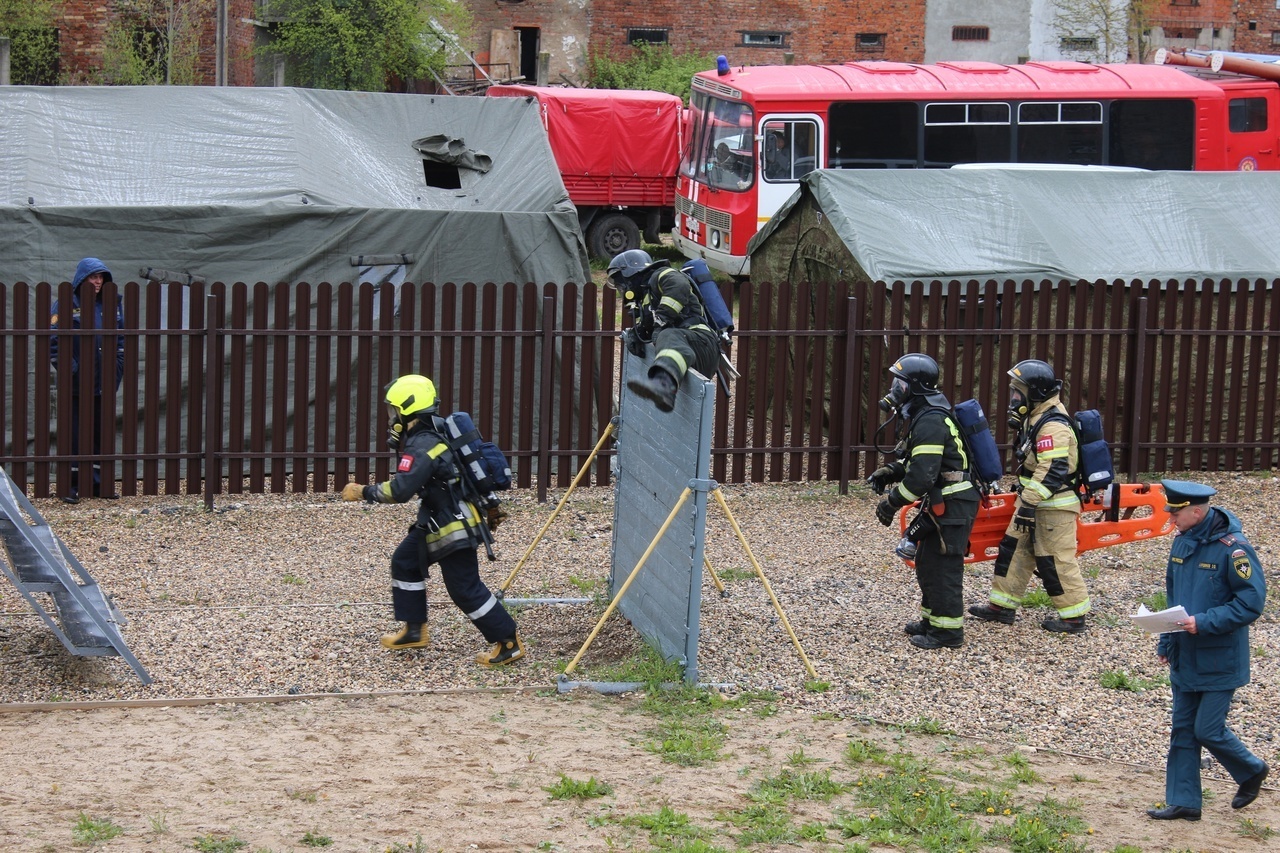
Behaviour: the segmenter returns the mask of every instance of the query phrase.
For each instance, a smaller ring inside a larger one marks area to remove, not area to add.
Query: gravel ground
[[[489,672],[471,662],[483,643],[432,579],[431,648],[403,653],[384,653],[376,640],[394,626],[389,607],[387,557],[414,515],[413,506],[366,506],[315,495],[223,496],[210,514],[197,496],[167,496],[83,502],[73,507],[48,499],[37,507],[128,618],[124,638],[155,680],[145,687],[119,658],[73,658],[5,581],[0,581],[0,702],[90,701],[552,685],[596,624],[608,575],[612,493],[605,489],[576,490],[511,587],[510,597],[595,597],[594,603],[516,607],[530,656],[517,666]],[[960,734],[1142,764],[1162,762],[1171,701],[1167,686],[1137,691],[1102,687],[1100,675],[1120,672],[1136,683],[1161,677],[1152,637],[1134,628],[1128,618],[1143,597],[1162,589],[1168,538],[1088,552],[1081,559],[1095,607],[1085,636],[1051,635],[1038,626],[1049,610],[1030,609],[1012,627],[968,621],[964,648],[929,652],[912,648],[900,627],[915,616],[918,599],[912,572],[891,554],[897,537],[874,521],[874,496],[861,486],[842,497],[831,483],[723,487],[724,495],[827,691],[806,690],[809,676],[717,505],[709,508],[708,558],[727,583],[724,597],[705,582],[698,671],[702,680],[777,691],[793,709],[900,723],[929,720]],[[1231,720],[1236,732],[1275,767],[1280,757],[1280,641],[1274,590],[1266,613],[1254,629],[1253,683],[1239,692]],[[1280,502],[1280,481],[1270,473],[1203,477],[1221,489],[1217,502],[1238,512],[1272,579],[1278,540],[1271,509]],[[510,518],[499,531],[499,561],[481,566],[491,588],[501,585],[562,496],[540,505],[530,491],[509,493]],[[609,666],[633,653],[641,641],[616,614],[588,650],[573,677],[609,679]],[[969,604],[986,599],[991,562],[971,566],[964,581]]]

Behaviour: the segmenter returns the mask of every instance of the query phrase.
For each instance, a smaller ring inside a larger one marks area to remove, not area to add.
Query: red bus
[[[750,274],[746,243],[794,192],[799,179],[815,168],[943,168],[973,162],[1018,162],[1121,166],[1160,170],[1272,170],[1280,168],[1280,137],[1272,116],[1280,123],[1280,86],[1274,81],[1246,77],[1203,79],[1173,66],[1126,64],[1098,65],[1070,62],[1032,62],[1014,67],[982,62],[946,62],[930,65],[875,61],[829,66],[751,66],[732,69],[722,59],[719,68],[693,76],[686,142],[676,186],[675,243],[684,254],[737,277]]]

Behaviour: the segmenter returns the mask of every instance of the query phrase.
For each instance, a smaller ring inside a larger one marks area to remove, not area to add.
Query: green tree
[[[107,85],[195,85],[204,82],[197,68],[204,24],[214,13],[214,0],[116,0],[112,5],[103,39],[103,67],[98,78]]]
[[[10,38],[10,81],[16,85],[50,85],[57,82],[58,66],[58,49],[56,23],[61,10],[56,0],[0,0],[0,35]]]
[[[1143,62],[1150,49],[1149,40],[1150,19],[1159,0],[1055,0],[1053,28],[1060,39],[1075,39],[1094,40],[1093,48],[1081,46],[1070,50],[1076,58],[1084,61],[1103,62],[1125,61]]]
[[[286,81],[291,85],[319,88],[371,91],[387,91],[396,80],[420,80],[442,72],[460,37],[465,37],[470,28],[470,14],[463,5],[449,0],[270,0],[269,15],[280,22],[272,42],[260,50],[263,55],[281,54],[287,58]]]
[[[634,54],[626,59],[618,59],[598,52],[589,57],[589,77],[593,88],[638,89],[659,91],[680,96],[688,104],[692,76],[697,72],[715,67],[715,54],[675,54],[669,45],[655,45],[639,42],[629,48]]]

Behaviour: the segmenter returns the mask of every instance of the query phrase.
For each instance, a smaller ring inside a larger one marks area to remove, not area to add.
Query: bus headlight
[[[714,229],[710,231],[709,238],[709,244],[712,248],[717,250],[721,248],[721,231]]]

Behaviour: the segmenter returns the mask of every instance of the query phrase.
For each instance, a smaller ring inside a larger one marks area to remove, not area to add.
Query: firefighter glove
[[[498,506],[493,506],[486,509],[486,523],[491,532],[495,532],[503,521],[507,518],[508,514]]]
[[[363,491],[364,487],[358,483],[352,482],[345,485],[340,495],[344,501],[358,501],[363,499]]]
[[[638,331],[634,327],[627,330],[623,333],[623,339],[628,352],[637,357],[642,358],[646,356],[647,347],[646,343],[641,337]]]
[[[903,473],[901,469],[892,465],[887,465],[877,469],[868,477],[867,481],[872,487],[876,494],[882,495],[887,487],[891,484],[901,480]]]
[[[887,527],[892,524],[896,512],[896,508],[889,498],[885,497],[879,503],[876,508],[876,514],[877,518],[882,525]]]
[[[1013,519],[1014,529],[1029,536],[1034,536],[1036,525],[1036,508],[1024,505],[1018,509]]]

